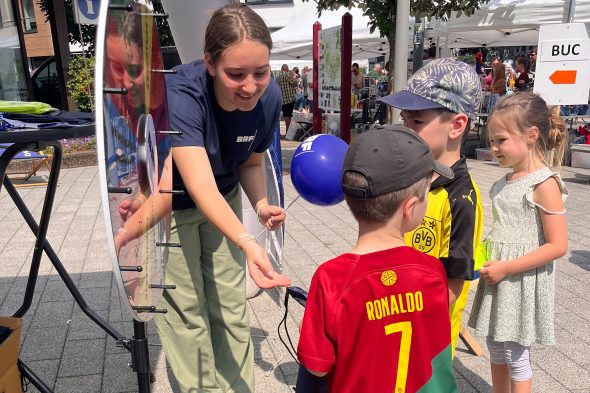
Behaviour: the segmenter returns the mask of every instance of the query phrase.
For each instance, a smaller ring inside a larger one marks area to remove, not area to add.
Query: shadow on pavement
[[[590,271],[590,251],[584,250],[572,250],[570,254],[569,262],[570,262],[578,266],[587,271]]]

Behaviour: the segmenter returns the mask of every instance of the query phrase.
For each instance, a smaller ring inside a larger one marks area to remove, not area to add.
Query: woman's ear
[[[211,76],[214,77],[216,76],[216,72],[215,65],[213,61],[213,59],[210,53],[209,52],[205,52],[204,55],[204,61],[208,71]]]

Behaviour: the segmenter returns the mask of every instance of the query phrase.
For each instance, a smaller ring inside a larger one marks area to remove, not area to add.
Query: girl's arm
[[[283,209],[279,206],[275,206],[269,205],[267,198],[267,193],[265,187],[265,181],[262,166],[263,158],[265,153],[253,153],[246,162],[238,168],[238,174],[241,185],[247,195],[250,202],[254,208],[260,221],[268,228],[274,230],[278,229],[284,221],[286,217]]]
[[[487,261],[480,273],[487,283],[494,284],[501,280],[507,276],[520,273],[542,266],[565,255],[568,248],[567,231],[567,225],[564,210],[561,191],[556,179],[551,178],[538,185],[533,193],[533,201],[548,211],[553,213],[548,213],[539,208],[546,243],[534,251],[510,261],[501,263],[494,261]]]
[[[250,275],[259,287],[264,288],[290,285],[288,278],[279,274],[274,271],[266,253],[253,238],[242,236],[248,232],[218,190],[206,151],[201,147],[188,146],[186,147],[172,147],[173,158],[189,194],[206,218],[231,241],[237,244],[244,252],[248,261]]]

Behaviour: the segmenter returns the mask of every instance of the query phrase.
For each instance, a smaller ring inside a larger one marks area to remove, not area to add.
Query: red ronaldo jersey
[[[329,372],[330,392],[370,392],[374,393],[455,392],[456,388],[452,368],[447,281],[444,268],[439,260],[408,247],[399,247],[363,255],[344,254],[321,265],[316,272],[312,280],[303,321],[297,355],[303,366],[312,371]]]

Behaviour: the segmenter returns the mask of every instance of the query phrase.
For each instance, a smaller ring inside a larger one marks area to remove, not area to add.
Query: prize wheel
[[[169,130],[164,68],[153,6],[151,0],[134,1],[102,1],[97,33],[95,89],[96,101],[96,131],[102,204],[106,226],[108,247],[120,292],[127,301],[123,302],[137,321],[149,321],[156,312],[166,312],[157,308],[163,289],[164,272],[167,256],[172,200],[172,162],[169,138]]]

